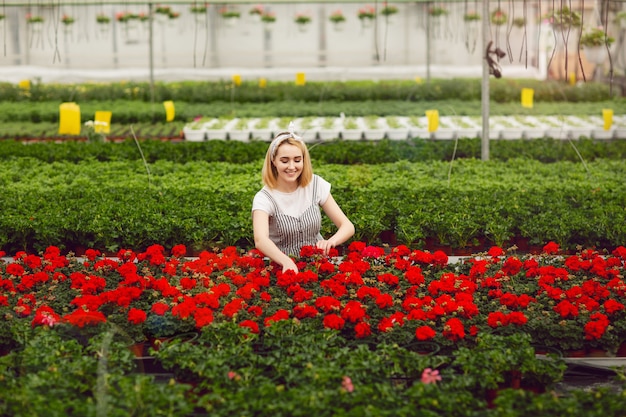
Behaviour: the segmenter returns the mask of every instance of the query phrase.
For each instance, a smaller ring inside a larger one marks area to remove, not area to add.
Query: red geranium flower
[[[259,326],[257,322],[248,319],[243,321],[238,325],[241,327],[245,327],[249,328],[252,332],[253,333],[258,334],[259,332]]]
[[[80,308],[72,312],[63,316],[63,320],[75,326],[82,328],[86,326],[94,326],[106,322],[106,317],[102,312],[96,311],[86,311]]]
[[[355,330],[356,338],[360,338],[359,339],[367,337],[371,335],[371,328],[369,324],[364,322],[360,322],[355,326]]]
[[[339,315],[335,314],[329,314],[324,317],[323,322],[324,327],[326,328],[338,330],[344,329],[343,328],[345,324],[345,320],[340,317]]]
[[[147,313],[142,310],[134,308],[131,308],[128,313],[128,321],[133,324],[137,325],[143,323],[147,318]]]
[[[436,334],[435,330],[428,326],[421,326],[416,329],[416,331],[415,335],[418,340],[423,341],[429,340],[435,338]]]
[[[543,247],[543,252],[547,254],[552,255],[557,254],[559,250],[559,246],[557,243],[553,242],[550,242]]]

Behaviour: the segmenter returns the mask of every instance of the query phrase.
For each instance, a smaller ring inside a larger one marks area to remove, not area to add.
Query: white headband
[[[287,139],[292,138],[298,141],[303,142],[302,138],[294,133],[295,126],[293,121],[290,121],[288,128],[288,133],[281,134],[274,138],[270,145],[270,156],[272,160],[275,156],[276,150],[281,143]]]

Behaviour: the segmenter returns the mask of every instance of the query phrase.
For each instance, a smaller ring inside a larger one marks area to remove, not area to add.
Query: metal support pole
[[[151,1],[148,5],[149,21],[148,19],[149,25],[149,67],[150,89],[151,101],[153,109],[153,121],[155,117],[154,112],[155,97],[154,74],[154,34],[153,25],[154,21],[153,4]]]
[[[430,82],[431,76],[430,66],[431,62],[431,41],[432,37],[431,28],[431,17],[429,11],[432,3],[428,2],[426,5],[426,11],[425,15],[426,21],[426,76],[427,82]]]
[[[482,50],[484,54],[482,70],[482,87],[481,92],[482,114],[482,127],[481,150],[481,160],[485,161],[489,160],[489,127],[490,101],[489,80],[489,67],[487,61],[487,48],[490,41],[489,18],[489,0],[483,0],[482,3],[482,36]]]

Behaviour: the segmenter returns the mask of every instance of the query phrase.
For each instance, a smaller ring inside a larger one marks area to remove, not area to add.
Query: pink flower
[[[342,388],[346,390],[348,392],[352,392],[354,391],[354,387],[352,382],[350,378],[347,376],[343,376],[342,383]]]
[[[442,379],[440,375],[438,370],[433,370],[430,368],[426,368],[423,372],[421,378],[421,382],[425,384],[435,384]]]

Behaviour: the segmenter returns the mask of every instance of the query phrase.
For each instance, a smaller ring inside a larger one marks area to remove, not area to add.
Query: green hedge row
[[[170,100],[193,103],[226,102],[249,103],[261,103],[291,101],[300,102],[356,101],[406,101],[413,102],[447,100],[454,99],[464,101],[481,100],[481,79],[440,79],[419,83],[414,80],[346,81],[307,82],[303,87],[291,82],[270,82],[262,88],[256,80],[243,82],[240,86],[234,86],[231,80],[212,82],[191,81],[177,82],[156,82],[153,90],[149,82],[129,82],[62,84],[33,83],[29,90],[22,89],[16,84],[0,83],[0,101],[19,102],[73,101],[78,102],[127,100],[148,102]],[[500,102],[519,102],[521,88],[534,88],[534,100],[541,102],[595,102],[609,99],[610,89],[608,84],[589,82],[574,86],[557,81],[507,79],[491,79],[490,84],[491,99]]]
[[[165,161],[184,163],[197,161],[214,162],[248,163],[263,160],[268,143],[255,141],[248,143],[236,141],[178,142],[147,140],[140,142],[141,153],[134,140],[117,143],[90,143],[71,141],[60,143],[30,143],[26,145],[19,141],[6,140],[0,142],[0,162],[17,158],[31,158],[50,163],[60,161],[77,163],[83,161],[134,161],[142,159],[142,154],[148,162]],[[356,141],[332,141],[309,145],[311,156],[316,163],[347,164],[377,164],[401,161],[446,161],[467,158],[481,159],[481,139],[466,139],[451,141],[416,139],[401,141],[382,140],[378,142]],[[490,140],[490,160],[503,161],[523,157],[546,163],[561,161],[579,162],[600,159],[626,160],[626,140],[611,141],[586,139],[567,141],[548,139],[530,140]]]
[[[566,162],[547,164],[522,159],[505,162],[468,160],[445,162],[411,163],[407,161],[375,165],[319,165],[315,170],[332,183],[334,196],[354,223],[357,231],[354,239],[379,244],[387,233],[389,242],[424,247],[433,242],[458,248],[489,244],[506,245],[521,236],[533,245],[552,240],[571,250],[577,246],[612,247],[626,243],[626,191],[623,186],[626,166],[623,161],[596,161],[585,164]],[[141,249],[155,243],[169,247],[181,243],[195,249],[209,248],[215,245],[237,245],[249,248],[252,238],[250,208],[253,195],[260,187],[261,161],[249,163],[192,162],[181,164],[168,161],[156,161],[145,166],[142,161],[93,161],[44,163],[31,157],[4,161],[0,168],[0,205],[0,247],[9,253],[19,250],[39,251],[50,245],[71,248],[81,246],[113,251],[123,247]],[[326,218],[323,233],[333,230]]]
[[[326,100],[315,103],[300,101],[289,101],[265,103],[239,103],[224,101],[208,101],[204,103],[193,103],[182,100],[174,102],[175,112],[174,124],[184,125],[198,117],[293,117],[337,117],[342,113],[352,116],[424,116],[426,110],[437,109],[441,116],[481,116],[480,100],[465,101],[456,99],[442,101],[427,101],[413,102],[405,100],[388,101],[376,100],[348,101],[332,101]],[[519,97],[514,101],[500,104],[492,101],[490,115],[526,115],[530,116],[561,115],[601,115],[604,108],[611,108],[617,116],[626,113],[626,101],[620,99],[584,102],[536,103],[533,108],[521,107]],[[111,124],[128,128],[128,124],[143,123],[165,123],[165,109],[161,102],[153,103],[127,100],[107,101],[82,101],[77,101],[80,107],[82,123],[93,119],[96,111],[105,110],[112,112]],[[61,101],[29,102],[20,102],[0,101],[0,121],[4,124],[0,129],[0,137],[6,137],[4,123],[28,122],[21,127],[25,133],[38,131],[37,123],[59,123]]]

